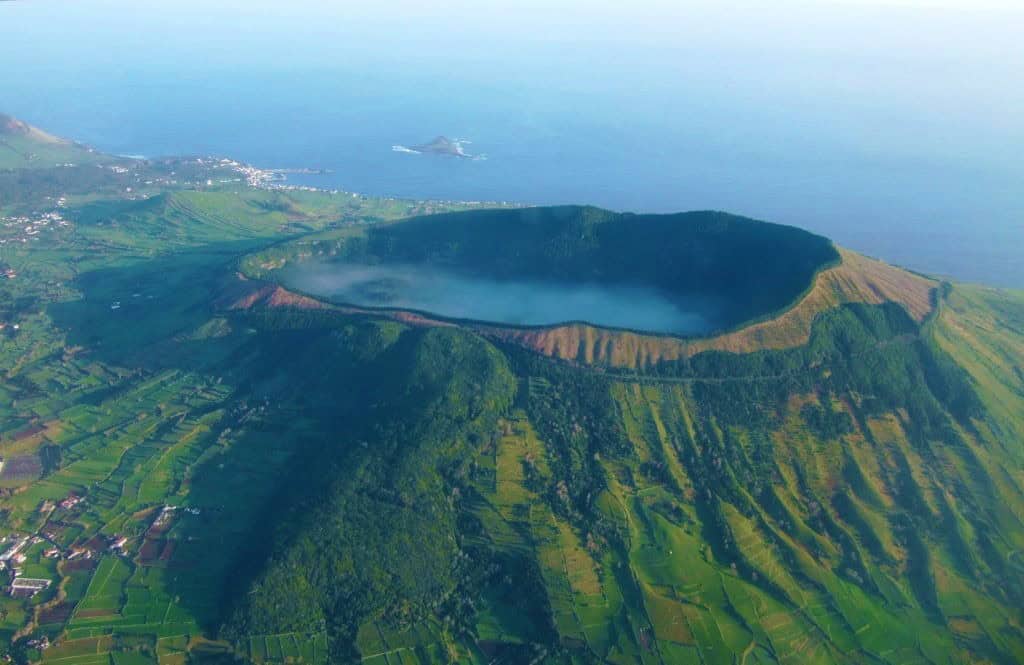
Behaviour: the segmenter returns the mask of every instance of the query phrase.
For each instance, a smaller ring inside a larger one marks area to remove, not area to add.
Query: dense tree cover
[[[436,207],[312,193],[205,189],[209,171],[196,161],[136,163],[134,174],[96,165],[0,173],[0,204],[31,213],[54,208],[38,196],[71,195],[62,210],[72,226],[4,254],[20,275],[0,292],[0,315],[26,324],[4,332],[6,437],[42,426],[32,458],[42,478],[5,495],[0,525],[31,534],[37,525],[64,547],[115,534],[131,539],[125,553],[102,552],[96,572],[79,559],[58,564],[35,551],[25,568],[57,582],[33,601],[3,600],[3,612],[31,606],[51,616],[34,630],[62,642],[46,658],[124,661],[158,652],[162,661],[223,662],[234,656],[255,661],[475,663],[792,662],[1018,662],[1024,658],[1020,449],[1022,301],[994,294],[958,305],[962,319],[918,325],[898,305],[845,305],[820,315],[804,347],[739,355],[713,352],[631,373],[558,362],[515,348],[497,347],[466,330],[418,328],[326,310],[219,310],[239,259],[251,275],[306,256],[431,262],[486,276],[644,284],[681,299],[719,285],[727,322],[753,318],[789,304],[836,254],[828,241],[800,231],[714,213],[641,217],[573,207],[457,215],[371,227],[353,222],[392,219]],[[146,184],[172,172],[199,185],[199,191]],[[163,505],[180,508],[170,531],[150,530]],[[73,488],[87,497],[78,509],[53,508]],[[35,617],[25,615],[2,625],[4,643]],[[330,230],[271,246],[286,234],[313,228]]]
[[[819,438],[825,440],[834,439],[842,435],[851,433],[853,429],[852,421],[848,413],[832,408],[831,405],[825,407],[808,404],[801,409],[801,417],[806,426]]]
[[[278,543],[239,600],[222,633],[233,640],[252,633],[328,631],[336,658],[349,656],[356,630],[363,621],[381,617],[408,624],[441,606],[455,587],[460,561],[456,538],[456,508],[450,493],[470,451],[495,429],[497,417],[509,407],[514,393],[514,380],[503,358],[483,340],[455,329],[409,330],[397,338],[362,370],[362,376],[376,376],[376,382],[348,395],[343,441],[310,450],[303,462],[304,473],[286,481],[298,486],[282,488],[282,497],[293,502],[281,516],[281,526],[270,542]],[[356,336],[367,331],[349,330],[347,335]]]
[[[357,657],[356,630],[368,620],[406,627],[429,618],[441,622],[456,640],[473,642],[481,607],[513,607],[527,624],[523,645],[495,646],[533,659],[541,648],[550,660],[596,657],[555,629],[550,588],[533,554],[488,546],[488,526],[479,519],[481,473],[470,468],[475,455],[495,448],[499,418],[520,407],[544,444],[546,472],[525,459],[523,483],[596,552],[631,569],[632,536],[601,504],[615,483],[632,491],[660,487],[669,492],[634,519],[659,520],[698,531],[709,557],[783,604],[793,603],[793,583],[831,593],[792,552],[781,560],[796,582],[770,576],[743,552],[749,541],[737,531],[737,514],[757,525],[766,546],[790,553],[797,542],[827,573],[859,588],[883,608],[893,596],[893,574],[906,581],[905,610],[943,635],[945,617],[934,574],[937,556],[1008,607],[1024,603],[1021,585],[1004,583],[1012,569],[988,535],[965,536],[959,511],[982,511],[983,496],[963,491],[959,508],[935,503],[912,459],[933,463],[949,454],[978,465],[964,439],[987,417],[969,377],[903,310],[895,306],[847,305],[824,313],[815,323],[810,343],[801,348],[741,355],[712,352],[655,368],[648,377],[618,375],[553,361],[513,347],[497,349],[470,333],[451,329],[406,330],[394,324],[357,324],[330,312],[261,311],[246,316],[250,325],[278,336],[329,339],[345,348],[342,365],[325,356],[325,371],[361,387],[346,394],[340,385],[333,400],[346,442],[314,442],[303,462],[300,484],[278,494],[286,509],[273,510],[275,547],[256,560],[233,595],[233,608],[221,634],[227,637],[327,629],[335,658]],[[848,451],[829,461],[843,484],[825,493],[810,467],[786,462],[773,438],[797,421],[811,449],[866,437],[893,464],[889,483],[896,501],[879,496],[879,477]],[[896,417],[912,449],[904,451],[896,441],[874,442],[870,420]],[[675,405],[628,425],[649,399]],[[978,644],[970,648],[1000,660],[1006,647]],[[635,447],[638,434],[647,442],[643,454]],[[897,562],[890,538],[899,544]]]
[[[609,393],[609,381],[603,376],[553,363],[526,351],[507,347],[506,352],[514,359],[517,372],[535,380],[528,383],[520,398],[543,440],[549,443],[555,456],[552,462],[559,482],[548,488],[553,509],[560,513],[577,516],[589,512],[592,502],[603,487],[598,461],[601,455],[622,455],[631,453],[631,447],[618,416],[618,407]]]

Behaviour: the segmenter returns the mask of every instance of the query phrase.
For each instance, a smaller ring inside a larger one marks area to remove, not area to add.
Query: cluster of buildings
[[[11,536],[6,543],[6,548],[0,555],[0,566],[9,568],[13,568],[13,566],[24,562],[25,556],[22,551],[31,543],[31,536]]]
[[[249,186],[259,188],[268,188],[276,181],[282,178],[278,175],[271,171],[258,168],[233,161],[224,159],[220,163],[231,168],[242,175]]]
[[[151,524],[148,533],[160,532],[166,530],[173,519],[177,507],[168,505],[165,505]]]
[[[177,506],[169,505],[164,505],[150,525],[146,532],[146,537],[152,538],[159,537],[165,533],[170,529],[176,513],[180,510],[191,515],[199,515],[201,511],[195,507],[187,507],[181,508]]]
[[[117,536],[110,538],[97,535],[82,545],[74,546],[66,551],[39,536],[18,536],[10,537],[2,544],[5,548],[0,557],[0,579],[4,580],[7,591],[12,597],[23,598],[31,597],[48,588],[53,582],[49,579],[33,578],[24,576],[22,566],[27,560],[26,550],[33,545],[46,542],[50,545],[41,553],[44,558],[72,561],[79,559],[87,560],[95,557],[106,551],[127,557],[129,540],[128,536]]]
[[[256,188],[290,191],[324,192],[334,194],[344,193],[337,189],[327,190],[311,186],[284,184],[286,173],[317,174],[325,173],[326,171],[311,169],[261,169],[229,159],[222,159],[215,162],[216,166],[230,168],[242,176],[248,186]],[[221,183],[233,182],[238,180],[220,180]],[[213,184],[213,180],[207,180],[208,187]],[[199,159],[200,164],[205,163]],[[354,198],[359,194],[353,194]]]
[[[85,500],[84,496],[79,495],[72,493],[58,504],[60,508],[67,510],[71,509],[83,502]]]
[[[73,561],[77,559],[91,559],[105,550],[124,555],[128,538],[122,536],[116,537],[112,540],[100,536],[96,536],[91,539],[82,545],[71,547],[66,553],[57,550],[53,558],[59,558],[63,556],[69,561]],[[47,556],[46,551],[43,556]]]
[[[80,557],[91,558],[96,545],[92,540],[81,548],[73,548],[66,553],[54,543],[44,528],[41,535],[12,534],[0,540],[0,575],[6,576],[6,591],[13,597],[23,598],[32,597],[52,585],[52,580],[24,576],[22,567],[28,559],[29,551],[32,546],[44,543],[49,546],[41,552],[43,557],[53,559],[66,558],[70,560]],[[82,503],[86,497],[72,493],[56,504],[50,501],[43,502],[39,512],[46,513],[52,512],[57,506],[67,511]],[[109,547],[122,549],[128,538],[122,538]],[[108,544],[103,540],[102,545]]]
[[[45,213],[29,216],[25,215],[0,218],[0,224],[15,233],[11,236],[0,238],[0,245],[17,242],[26,243],[39,236],[42,231],[69,226],[70,222],[63,217],[60,212],[52,211]],[[16,275],[7,274],[8,279]]]
[[[9,594],[14,597],[31,597],[50,586],[52,580],[24,577],[20,566],[26,561],[25,549],[31,545],[43,542],[43,539],[37,536],[11,536],[5,544],[6,548],[0,555],[0,568],[6,572],[9,581],[8,588]]]
[[[44,650],[50,647],[50,639],[46,636],[42,636],[30,639],[26,643],[26,647],[33,649]]]

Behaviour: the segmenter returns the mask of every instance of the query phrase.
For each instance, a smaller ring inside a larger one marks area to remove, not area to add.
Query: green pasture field
[[[0,472],[0,534],[40,538],[26,549],[22,576],[52,579],[51,588],[31,599],[0,598],[0,649],[22,662],[83,663],[335,663],[903,663],[1012,662],[1024,658],[1022,619],[1024,407],[1024,302],[1019,294],[961,285],[943,287],[936,314],[920,325],[895,305],[845,304],[819,315],[806,346],[741,355],[712,352],[641,375],[554,361],[459,328],[426,328],[323,310],[261,307],[231,309],[274,266],[340,251],[377,223],[476,206],[360,197],[350,193],[255,189],[240,183],[205,184],[216,168],[196,161],[54,168],[80,149],[46,144],[24,168],[25,151],[0,148],[0,214],[8,216],[58,211],[69,224],[30,240],[14,225],[0,230],[0,266],[18,273],[0,285],[0,458],[22,473]],[[434,244],[393,224],[385,238]],[[43,651],[28,648],[26,639],[47,636],[53,645]],[[179,185],[159,184],[172,169],[184,174]]]

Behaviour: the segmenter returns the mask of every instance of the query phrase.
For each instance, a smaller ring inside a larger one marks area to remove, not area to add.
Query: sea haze
[[[525,280],[496,280],[458,273],[433,266],[410,264],[371,265],[350,263],[305,262],[283,269],[281,276],[284,286],[340,303],[370,307],[417,310],[455,319],[467,319],[505,324],[530,326],[582,321],[602,326],[690,336],[711,332],[714,328],[714,305],[710,300],[696,299],[678,305],[652,289],[620,286],[611,287],[594,284],[573,284]]]
[[[292,182],[374,195],[550,204],[591,204],[617,210],[660,212],[712,209],[801,226],[857,250],[919,271],[1024,288],[1024,86],[1023,4],[1009,0],[753,0],[517,1],[423,3],[412,0],[383,0],[374,3],[248,0],[141,3],[124,0],[77,0],[73,2],[0,2],[0,61],[0,109],[49,130],[118,154],[231,156],[264,168],[328,168],[328,176],[293,176]],[[467,151],[486,161],[395,151],[391,147],[419,145],[439,135],[468,140]]]

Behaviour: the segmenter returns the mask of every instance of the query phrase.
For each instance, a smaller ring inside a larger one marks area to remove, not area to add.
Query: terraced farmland
[[[480,206],[370,199],[349,194],[206,185],[217,167],[200,160],[104,163],[88,168],[48,166],[0,172],[0,215],[16,220],[0,229],[0,537],[8,594],[0,597],[0,651],[20,663],[97,664],[285,663],[462,664],[1007,663],[1024,661],[1024,420],[1024,302],[1019,294],[940,282],[849,253],[808,234],[714,213],[644,220],[682,253],[709,246],[729,257],[728,232],[740,229],[746,252],[785,238],[808,250],[801,268],[774,266],[779,291],[743,301],[744,287],[769,283],[750,270],[730,284],[737,317],[765,317],[711,338],[691,339],[578,325],[523,329],[329,305],[262,280],[289,262],[370,248],[379,255],[467,261],[466,246],[479,247],[493,262],[475,268],[500,274],[526,255],[545,274],[618,279],[585,263],[589,251],[625,271],[629,248],[655,259],[663,247],[639,247],[631,217],[583,207],[459,216],[438,236],[431,221],[366,228],[409,215]],[[730,275],[728,261],[665,275],[652,259],[643,265],[652,281]],[[39,234],[31,220],[60,220]],[[676,237],[672,224],[694,224]]]

